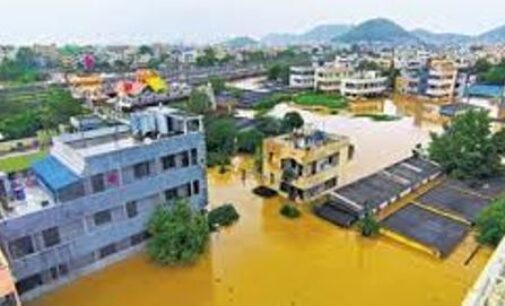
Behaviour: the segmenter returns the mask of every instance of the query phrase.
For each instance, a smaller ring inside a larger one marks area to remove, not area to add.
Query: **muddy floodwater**
[[[231,171],[223,175],[209,170],[209,190],[210,206],[216,206],[225,203],[235,203],[241,217],[238,223],[212,236],[209,249],[196,264],[186,267],[173,268],[159,267],[142,254],[137,255],[60,288],[28,304],[30,306],[205,306],[237,305],[242,306],[362,306],[366,305],[411,306],[450,306],[459,304],[491,254],[491,250],[481,249],[467,266],[465,262],[474,249],[472,243],[464,243],[447,259],[441,260],[383,237],[372,240],[362,238],[353,230],[340,229],[314,216],[305,209],[300,219],[292,221],[281,217],[278,212],[283,200],[276,198],[265,201],[250,192],[258,184],[252,173],[250,159],[237,158]],[[356,156],[346,180],[351,181],[407,156],[414,145],[428,142],[430,131],[437,128],[428,121],[419,120],[414,116],[391,122],[373,122],[369,119],[344,116],[326,116],[302,112],[307,123],[326,130],[349,135],[356,143]],[[280,116],[291,108],[287,105],[279,105],[273,113]],[[241,181],[241,169],[249,169],[246,182]],[[391,105],[392,111],[398,112],[397,105]]]

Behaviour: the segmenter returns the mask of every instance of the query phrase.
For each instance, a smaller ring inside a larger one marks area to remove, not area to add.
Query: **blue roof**
[[[466,89],[466,95],[473,96],[483,97],[500,98],[504,96],[504,88],[503,86],[491,85],[473,85]]]
[[[52,156],[49,156],[32,164],[32,169],[38,178],[49,188],[54,192],[55,192],[65,187],[78,182],[80,178],[73,172]]]

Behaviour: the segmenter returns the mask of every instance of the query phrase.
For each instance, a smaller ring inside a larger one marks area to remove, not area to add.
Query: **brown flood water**
[[[215,206],[227,202],[235,203],[241,217],[238,223],[212,236],[209,250],[194,266],[175,268],[162,268],[152,263],[143,253],[71,283],[28,304],[30,306],[113,306],[118,305],[167,306],[226,306],[230,305],[251,306],[298,306],[361,306],[365,305],[412,306],[450,306],[459,304],[490,256],[491,250],[482,249],[467,267],[464,262],[473,250],[473,243],[464,243],[447,260],[440,260],[383,237],[373,240],[363,239],[355,231],[340,229],[306,212],[296,221],[284,219],[278,212],[282,199],[263,200],[250,192],[258,184],[251,174],[245,184],[241,183],[240,169],[251,167],[251,161],[238,158],[234,162],[234,170],[224,175],[209,170],[210,205]],[[373,122],[367,119],[344,116],[324,116],[303,112],[306,121],[324,129],[349,134],[357,144],[356,158],[349,172],[348,181],[369,174],[390,163],[407,156],[417,142],[427,143],[429,131],[438,127],[430,120],[420,118],[426,111],[402,109],[413,106],[395,103],[392,111],[418,114],[392,122]],[[288,110],[287,105],[273,111],[279,114]]]

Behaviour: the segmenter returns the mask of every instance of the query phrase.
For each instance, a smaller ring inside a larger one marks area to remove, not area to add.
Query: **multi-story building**
[[[397,81],[397,91],[403,94],[423,96],[434,100],[451,101],[456,97],[462,96],[466,85],[467,75],[458,70],[458,66],[454,61],[443,58],[432,58],[427,61],[425,65],[415,64],[402,68],[401,75]]]
[[[359,71],[347,77],[342,79],[341,85],[340,94],[351,99],[355,98],[368,97],[380,96],[386,91],[387,87],[387,77],[381,76],[380,72],[374,71]]]
[[[293,133],[266,139],[263,144],[264,157],[263,162],[263,184],[293,201],[302,202],[315,200],[326,194],[336,187],[345,173],[346,167],[352,158],[354,149],[348,137],[330,134],[317,130],[313,131],[305,129],[293,132]]]
[[[202,118],[172,109],[159,107],[132,114],[129,124],[54,137],[50,155],[32,165],[33,176],[25,179],[17,177],[4,184],[8,200],[1,206],[0,235],[1,245],[6,254],[17,282],[17,287],[22,297],[28,299],[68,281],[118,260],[140,249],[147,237],[146,224],[153,210],[159,205],[167,204],[184,197],[196,209],[203,209],[207,201],[207,188],[205,164],[206,156]]]
[[[313,89],[315,82],[315,68],[311,66],[294,66],[290,68],[290,76],[289,81],[290,87],[298,89]]]
[[[21,305],[19,297],[16,289],[14,280],[11,274],[10,268],[8,262],[4,256],[4,255],[0,250],[0,306],[19,306]]]
[[[324,92],[334,92],[350,98],[369,97],[383,94],[387,88],[387,78],[382,76],[376,71],[354,71],[351,60],[347,58],[343,58],[337,57],[334,62],[330,62],[319,65],[300,67],[291,67],[290,72],[290,87],[300,89],[311,89]]]

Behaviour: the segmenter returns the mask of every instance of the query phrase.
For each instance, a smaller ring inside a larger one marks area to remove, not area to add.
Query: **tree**
[[[499,199],[481,212],[477,218],[476,223],[477,234],[476,238],[479,243],[487,245],[497,246],[505,234],[505,199]]]
[[[282,121],[270,116],[261,116],[257,118],[256,119],[256,128],[267,137],[272,136],[274,136],[282,134],[285,132],[284,127],[282,123]]]
[[[488,60],[484,58],[479,58],[474,65],[471,70],[473,74],[480,74],[485,73],[491,69],[492,65]]]
[[[222,78],[216,77],[212,77],[211,79],[210,77],[210,82],[214,91],[215,94],[218,94],[222,92],[226,89],[226,83]]]
[[[212,48],[207,48],[203,50],[203,55],[197,57],[197,65],[200,66],[213,66],[217,64],[218,63],[218,59],[217,59],[215,50]]]
[[[490,129],[490,119],[485,111],[470,110],[461,115],[457,116],[450,127],[441,135],[431,134],[432,140],[429,149],[429,154],[431,159],[440,164],[448,174],[461,179],[478,179],[492,176],[498,173],[500,169],[500,159],[492,139]]]
[[[264,137],[263,133],[255,129],[243,131],[238,133],[237,140],[237,151],[245,153],[254,154],[257,149],[261,147]]]
[[[148,54],[149,55],[153,55],[154,52],[153,51],[151,47],[147,45],[141,45],[139,48],[139,54],[144,55]]]
[[[285,130],[292,131],[295,129],[298,129],[304,126],[304,121],[302,117],[298,112],[294,111],[293,112],[289,112],[285,114],[282,124],[283,124]]]
[[[209,154],[208,161],[209,166],[220,165],[222,166],[229,163],[231,157],[235,150],[235,140],[237,135],[237,131],[235,123],[232,118],[216,118],[208,117],[206,120],[206,142],[207,150]]]
[[[191,92],[188,102],[188,111],[198,114],[205,114],[209,112],[212,108],[211,102],[207,94],[201,90],[195,89]]]
[[[364,218],[358,222],[358,227],[361,234],[365,237],[373,237],[377,235],[379,233],[380,229],[380,225],[373,215],[371,214],[366,214]]]
[[[494,134],[492,139],[493,141],[493,146],[495,147],[496,151],[499,155],[505,155],[505,129],[503,129],[498,132]]]
[[[149,222],[148,227],[148,231],[152,238],[148,241],[147,248],[148,255],[159,264],[164,265],[172,265],[193,263],[204,251],[209,235],[209,228],[206,216],[199,212],[192,210],[188,201],[177,201],[174,206],[169,208],[160,206],[156,209]]]
[[[289,66],[277,64],[276,64],[269,68],[267,72],[267,76],[268,80],[275,81],[279,81],[283,83],[284,84],[289,84]]]

